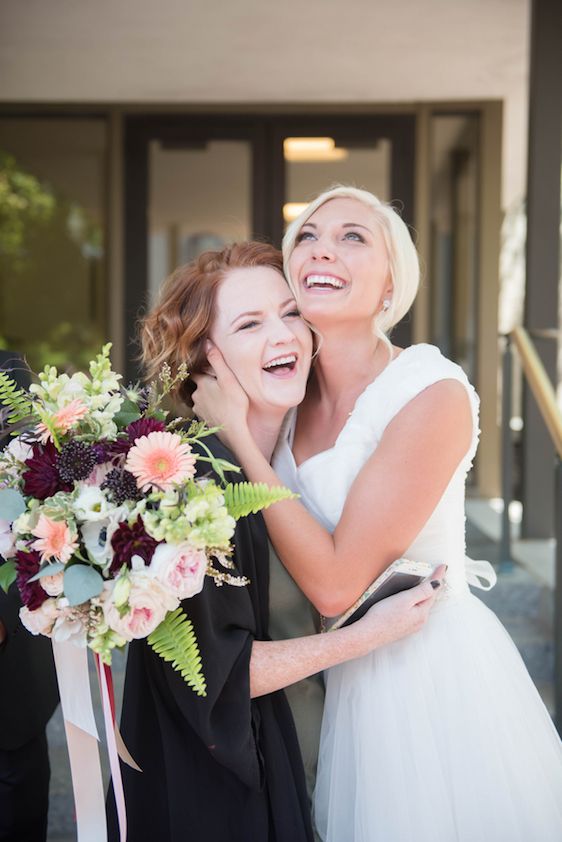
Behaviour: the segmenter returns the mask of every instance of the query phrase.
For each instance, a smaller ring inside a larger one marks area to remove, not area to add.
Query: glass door
[[[125,134],[125,191],[126,335],[134,338],[139,314],[153,302],[161,282],[177,265],[190,260],[206,248],[217,248],[236,239],[258,238],[280,245],[286,223],[314,195],[337,182],[363,187],[396,204],[408,224],[413,223],[414,145],[415,115],[290,117],[263,115],[153,115],[128,117]],[[410,344],[410,325],[408,319],[396,328],[394,339],[400,344]],[[128,374],[135,377],[135,365],[131,362]]]

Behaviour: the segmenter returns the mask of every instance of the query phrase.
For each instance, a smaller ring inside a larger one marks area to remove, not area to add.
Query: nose
[[[318,237],[313,243],[311,254],[313,260],[333,261],[335,257],[333,248],[330,242],[326,238]]]
[[[284,320],[280,318],[276,318],[272,323],[269,338],[272,345],[282,345],[294,341],[295,337],[294,334]]]

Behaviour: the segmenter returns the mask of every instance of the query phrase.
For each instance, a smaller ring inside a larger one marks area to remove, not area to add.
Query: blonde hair
[[[282,256],[279,250],[268,244],[257,242],[243,242],[232,244],[218,251],[207,251],[188,264],[179,267],[164,281],[156,305],[140,324],[141,359],[147,380],[154,379],[164,363],[168,364],[173,375],[177,374],[180,364],[186,362],[190,375],[204,372],[208,365],[205,345],[214,321],[216,297],[220,285],[230,270],[242,268],[269,267],[283,273]],[[176,395],[188,406],[192,405],[191,397],[195,386],[189,378],[177,386]]]
[[[318,195],[287,228],[282,245],[285,275],[291,289],[298,302],[298,292],[290,274],[289,261],[296,244],[298,234],[306,221],[325,203],[338,198],[350,198],[360,202],[372,210],[383,235],[388,257],[390,274],[393,290],[389,308],[385,311],[381,310],[375,317],[373,327],[376,336],[390,348],[389,333],[410,309],[418,291],[420,278],[419,258],[406,224],[391,205],[380,200],[370,192],[350,186],[337,185]]]

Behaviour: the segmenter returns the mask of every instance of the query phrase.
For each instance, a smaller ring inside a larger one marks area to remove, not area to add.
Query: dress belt
[[[483,560],[474,560],[467,556],[465,558],[465,573],[467,584],[485,591],[489,591],[497,583],[497,576],[495,571],[490,562]]]

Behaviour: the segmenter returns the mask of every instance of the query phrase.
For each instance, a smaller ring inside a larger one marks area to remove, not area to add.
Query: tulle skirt
[[[562,842],[562,744],[516,648],[496,616],[473,595],[447,596],[436,606],[426,626],[416,635],[329,670],[314,807],[317,829],[324,842]]]

